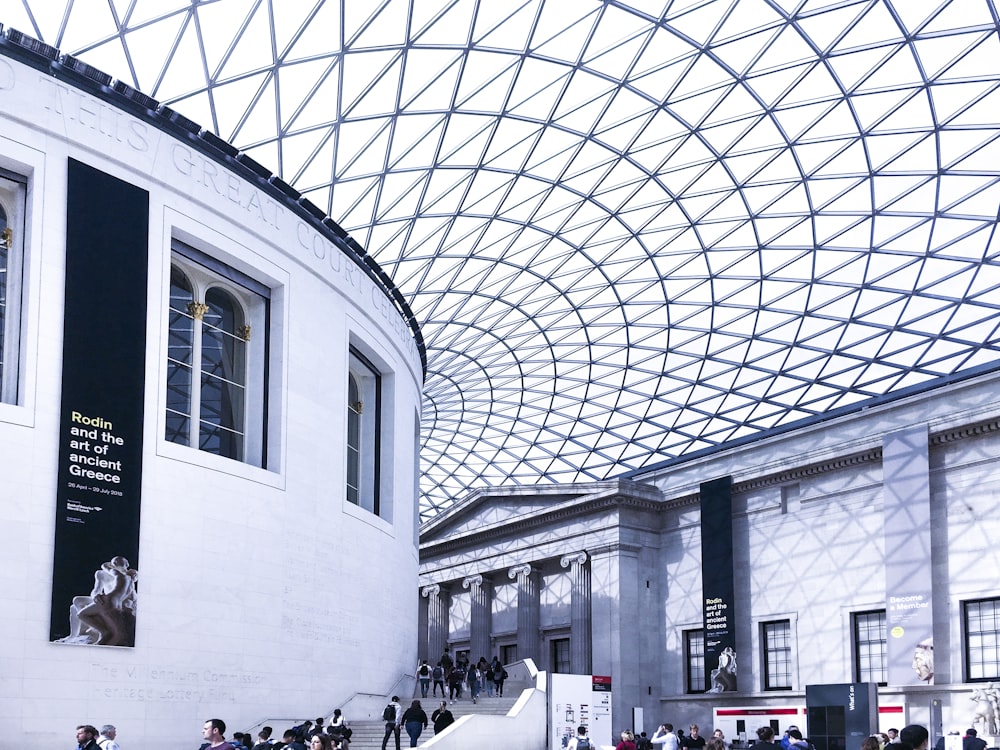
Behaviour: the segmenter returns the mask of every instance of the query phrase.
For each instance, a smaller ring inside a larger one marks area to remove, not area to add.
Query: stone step
[[[467,696],[454,702],[449,701],[449,707],[456,719],[464,715],[473,714],[506,715],[519,697],[511,694],[504,697],[490,697],[484,694],[479,697],[477,703],[473,703]],[[386,724],[380,720],[363,721],[348,722],[353,732],[350,744],[350,750],[380,750]],[[437,707],[439,701],[429,698],[420,702],[429,718]],[[422,744],[433,737],[433,726],[430,722],[419,738],[418,745]],[[403,729],[400,735],[400,748],[407,748],[409,744],[409,737]],[[386,750],[394,750],[394,742],[391,736]]]

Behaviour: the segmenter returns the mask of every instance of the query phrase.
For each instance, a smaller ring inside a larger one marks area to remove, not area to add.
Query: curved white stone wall
[[[0,54],[0,167],[27,179],[19,392],[15,403],[0,403],[0,565],[5,621],[0,646],[0,747],[71,745],[77,723],[115,723],[123,747],[198,747],[205,718],[222,717],[233,734],[267,717],[325,715],[355,692],[385,693],[411,668],[415,657],[417,551],[415,546],[417,445],[422,369],[414,335],[382,287],[313,223],[270,191],[198,150],[198,138],[174,135],[61,78]],[[150,192],[149,256],[138,618],[134,648],[69,645],[48,642],[57,489],[68,167],[70,157]],[[224,458],[164,440],[166,337],[171,245],[177,239],[271,289],[266,468]],[[381,381],[380,515],[345,500],[348,356],[352,345],[381,373]]]

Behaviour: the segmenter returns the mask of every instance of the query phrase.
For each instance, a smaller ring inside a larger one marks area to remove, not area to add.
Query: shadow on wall
[[[462,716],[453,724],[421,746],[433,750],[467,750],[472,747],[481,750],[508,750],[513,747],[522,750],[546,750],[547,702],[547,673],[538,672],[533,662],[528,659],[508,667],[509,680],[507,684],[511,686],[526,684],[518,699],[506,716],[478,714]]]

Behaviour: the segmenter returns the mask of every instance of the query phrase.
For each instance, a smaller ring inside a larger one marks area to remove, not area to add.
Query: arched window
[[[166,377],[166,406],[165,437],[168,441],[198,448],[209,453],[262,466],[264,460],[263,451],[264,399],[266,375],[264,337],[259,345],[250,338],[256,326],[258,334],[265,334],[266,300],[255,291],[232,282],[241,275],[229,268],[223,278],[216,270],[205,267],[175,253],[171,270]]]

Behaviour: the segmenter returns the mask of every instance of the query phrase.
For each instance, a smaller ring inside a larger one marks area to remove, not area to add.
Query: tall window
[[[508,645],[504,645],[500,647],[500,656],[501,660],[504,665],[511,664],[518,660],[517,653],[517,648],[516,644],[510,644]]]
[[[0,170],[0,229],[0,402],[17,403],[18,398],[20,346],[21,333],[20,328],[22,293],[22,275],[25,203],[25,181]]]
[[[168,441],[194,447],[209,453],[260,466],[264,466],[264,400],[266,372],[267,296],[263,287],[229,268],[213,262],[214,269],[175,252],[171,268],[166,377],[166,418],[165,437]],[[198,254],[193,249],[183,246],[189,255]],[[212,262],[199,254],[199,260]]]
[[[706,688],[704,631],[701,629],[684,631],[684,646],[686,681],[686,693],[704,693]]]
[[[379,516],[381,511],[379,479],[379,449],[381,422],[381,375],[367,359],[352,347],[349,356],[347,417],[348,430],[347,439],[347,500]]]
[[[762,632],[765,690],[790,690],[792,686],[791,651],[791,635],[790,620],[767,622],[761,624]]]
[[[1000,598],[964,602],[963,607],[963,624],[965,632],[965,655],[967,680],[979,681],[1000,679]]]
[[[571,673],[570,638],[560,638],[551,640],[551,670],[555,673]]]
[[[886,626],[886,617],[885,610],[855,613],[853,617],[853,631],[855,662],[855,682],[875,682],[881,685],[887,685]]]

